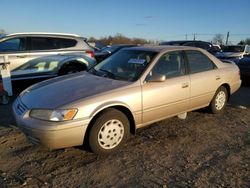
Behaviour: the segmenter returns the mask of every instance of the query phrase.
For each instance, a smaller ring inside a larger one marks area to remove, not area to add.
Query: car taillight
[[[93,58],[94,58],[94,51],[86,51],[86,54]]]

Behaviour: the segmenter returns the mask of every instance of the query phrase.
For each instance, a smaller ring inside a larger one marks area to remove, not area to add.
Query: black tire
[[[210,111],[214,114],[216,114],[220,113],[224,111],[228,100],[228,93],[226,88],[222,86],[220,86],[216,92],[211,102],[209,107]],[[217,101],[219,100],[218,97],[221,97],[221,102]],[[224,100],[224,104],[223,102]]]
[[[97,154],[108,154],[113,152],[119,149],[121,146],[127,139],[129,135],[130,131],[129,121],[125,114],[118,110],[110,108],[102,112],[97,118],[90,129],[88,141],[89,146],[92,151]],[[110,144],[112,145],[106,144],[110,142],[112,143]],[[123,131],[123,136],[121,136],[121,135]]]

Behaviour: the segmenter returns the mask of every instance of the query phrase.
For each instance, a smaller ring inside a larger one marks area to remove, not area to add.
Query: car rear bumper
[[[16,102],[12,106],[14,116],[16,121],[17,125],[25,135],[30,142],[37,145],[41,145],[51,149],[56,149],[69,147],[74,146],[83,145],[84,137],[90,120],[83,119],[85,120],[75,120],[63,122],[53,122],[40,120],[28,117],[29,111],[27,111],[23,114],[18,113],[16,106]]]
[[[235,82],[230,85],[231,87],[231,94],[232,94],[237,91],[240,87],[242,82],[243,81],[239,80]]]

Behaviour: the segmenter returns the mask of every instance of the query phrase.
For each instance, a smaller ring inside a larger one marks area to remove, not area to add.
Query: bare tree
[[[98,40],[94,37],[90,37],[89,39],[88,37],[88,42],[96,42]]]
[[[115,34],[117,35],[112,36],[102,37],[98,39],[93,38],[95,37],[90,37],[91,40],[95,39],[95,40],[100,42],[106,45],[119,44],[146,44],[150,42],[150,41],[147,40],[142,38],[131,38],[127,37],[120,33]]]
[[[221,45],[223,44],[224,35],[222,34],[216,34],[212,40],[213,43]]]
[[[242,40],[237,44],[242,45],[247,45],[245,44],[250,45],[250,38],[246,38],[245,40]]]

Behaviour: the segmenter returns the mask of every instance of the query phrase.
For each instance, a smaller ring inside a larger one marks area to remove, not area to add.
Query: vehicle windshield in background
[[[101,62],[91,69],[88,71],[99,76],[111,77],[109,78],[127,81],[133,81],[137,80],[151,61],[152,61],[156,54],[156,52],[145,51],[137,50],[123,50],[118,52]]]
[[[118,49],[120,47],[118,46],[110,46],[106,47],[100,50],[102,51],[99,52],[107,52],[112,53]]]
[[[0,39],[5,37],[7,35],[3,34],[0,34]]]
[[[222,52],[244,52],[245,46],[223,46],[222,48]]]

